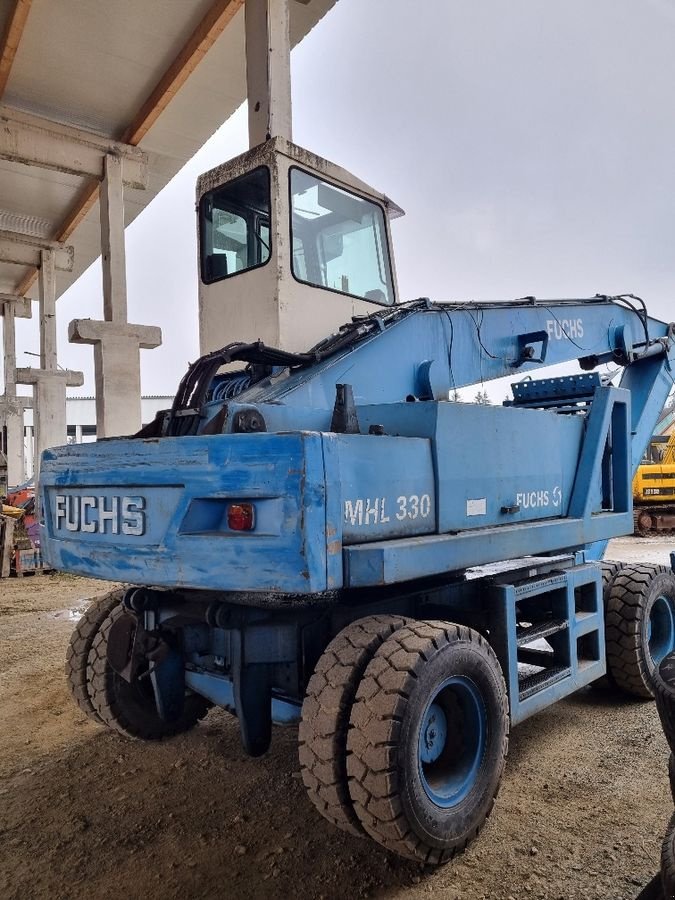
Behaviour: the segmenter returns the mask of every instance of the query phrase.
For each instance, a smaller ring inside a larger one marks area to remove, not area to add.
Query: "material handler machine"
[[[278,137],[200,178],[198,186],[202,356],[185,375],[172,407],[136,436],[47,450],[40,465],[44,553],[56,569],[131,585],[94,601],[73,635],[66,665],[72,693],[87,715],[132,738],[154,740],[191,729],[216,704],[236,714],[246,752],[264,754],[275,724],[299,723],[300,766],[310,798],[323,817],[350,833],[369,836],[391,852],[433,864],[443,863],[475,837],[493,807],[505,764],[509,728],[568,694],[606,678],[614,688],[642,698],[651,697],[653,668],[675,645],[675,577],[663,567],[601,563],[608,539],[633,532],[631,482],[673,382],[673,327],[655,319],[631,296],[483,303],[398,301],[389,222],[400,211],[388,199],[327,161]],[[448,401],[452,390],[506,376],[513,380],[513,399],[500,407]],[[579,373],[545,378],[544,367],[578,359]],[[624,369],[615,387],[598,370],[608,361]]]

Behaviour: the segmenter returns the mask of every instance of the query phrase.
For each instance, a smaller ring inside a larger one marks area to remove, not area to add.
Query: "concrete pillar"
[[[104,176],[100,189],[100,214],[103,281],[103,301],[104,321],[74,320],[69,324],[69,340],[73,343],[90,344],[94,346],[94,356],[96,391],[97,437],[134,434],[141,426],[140,349],[153,349],[161,344],[161,331],[159,327],[128,324],[125,259],[122,159],[109,153],[105,158]]]
[[[135,325],[85,319],[71,321],[69,328],[69,340],[74,343],[92,344],[94,349],[97,437],[106,437],[132,434],[141,429],[140,349],[151,349],[161,345],[161,328],[154,326]]]
[[[34,404],[35,451],[34,474],[37,482],[41,454],[45,449],[65,444],[67,440],[66,411],[66,386],[82,386],[84,377],[81,372],[66,371],[57,369],[56,310],[56,291],[54,250],[42,249],[39,273],[40,347],[40,369],[26,368],[17,370],[16,383],[33,385]]]
[[[6,433],[7,486],[15,486],[25,481],[23,423],[24,415],[23,404],[17,400],[16,387],[16,353],[15,330],[15,310],[12,301],[2,305],[3,315],[4,386],[4,421]]]
[[[292,121],[289,18],[288,0],[246,0],[245,12],[247,89],[248,105],[249,141],[251,148],[277,135],[292,141]]]
[[[124,215],[122,161],[119,156],[107,155],[105,159],[105,173],[99,193],[103,286],[103,308],[105,321],[127,323],[127,316],[126,264],[125,257]]]
[[[83,441],[83,430],[82,425],[76,424],[75,427],[75,443],[80,445]]]
[[[40,326],[40,355],[41,369],[46,372],[52,372],[57,371],[56,305],[56,287],[54,250],[41,250],[41,264],[39,270],[39,304]]]
[[[28,478],[32,477],[34,470],[34,430],[33,426],[26,426],[25,431],[25,449],[26,471],[26,477]]]

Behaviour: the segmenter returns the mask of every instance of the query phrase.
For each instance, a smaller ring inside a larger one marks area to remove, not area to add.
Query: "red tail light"
[[[235,503],[228,506],[227,515],[227,522],[230,529],[236,531],[249,531],[253,530],[255,522],[255,508],[253,504],[247,503]]]

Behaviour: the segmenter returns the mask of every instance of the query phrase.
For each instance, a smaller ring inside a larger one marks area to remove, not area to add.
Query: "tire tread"
[[[612,680],[621,691],[640,699],[652,699],[654,695],[652,672],[643,650],[643,621],[647,596],[655,576],[670,572],[664,565],[640,564],[625,566],[613,579],[606,610],[606,645],[608,670]]]
[[[90,719],[99,724],[104,724],[91,700],[87,675],[88,656],[95,638],[102,624],[115,606],[121,603],[124,593],[124,589],[117,589],[106,594],[93,598],[91,604],[79,620],[71,636],[66,654],[65,671],[68,687],[73,699],[81,711]]]
[[[401,616],[375,615],[357,620],[346,627],[331,641],[319,660],[307,688],[299,731],[299,755],[302,777],[310,799],[322,816],[340,829],[356,836],[364,836],[364,831],[350,798],[346,769],[347,735],[352,707],[363,674],[378,647],[408,620]]]
[[[438,621],[416,621],[397,630],[379,649],[367,669],[358,691],[351,718],[348,745],[347,767],[350,792],[354,808],[365,831],[386,849],[396,854],[432,865],[444,864],[464,850],[477,835],[494,807],[508,749],[508,703],[505,684],[501,679],[503,710],[506,726],[496,787],[485,817],[467,837],[451,847],[441,848],[428,845],[414,833],[405,816],[398,791],[397,738],[405,705],[425,663],[446,644],[460,641],[477,645],[489,652],[498,667],[492,648],[478,632],[464,626]],[[392,682],[397,682],[398,688],[392,688]]]

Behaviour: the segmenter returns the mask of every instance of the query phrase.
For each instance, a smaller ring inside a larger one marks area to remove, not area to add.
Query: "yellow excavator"
[[[647,452],[647,459],[639,466],[633,482],[634,518],[634,534],[641,536],[671,532],[675,532],[675,429],[670,436],[654,436]]]

